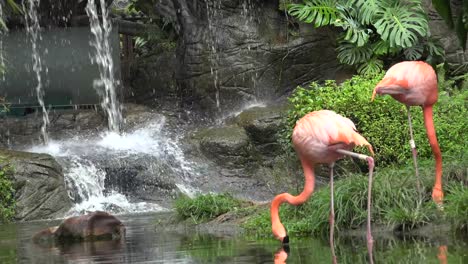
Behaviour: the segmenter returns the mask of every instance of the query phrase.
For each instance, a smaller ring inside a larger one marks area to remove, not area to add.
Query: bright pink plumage
[[[421,61],[405,61],[393,65],[386,73],[384,77],[376,86],[373,92],[372,98],[374,98],[376,94],[389,94],[398,101],[409,106],[427,106],[435,104],[438,98],[437,77],[433,67],[426,63]]]
[[[432,149],[435,161],[435,181],[433,189],[432,198],[436,203],[441,204],[443,200],[442,179],[442,157],[436,135],[433,119],[433,105],[437,102],[438,96],[437,76],[432,66],[422,61],[405,61],[393,65],[386,73],[384,77],[376,86],[372,95],[372,101],[376,94],[383,95],[388,94],[398,101],[408,106],[421,106],[423,110],[423,115],[428,139]],[[416,159],[416,149],[412,146],[414,159]]]
[[[356,132],[356,128],[353,122],[349,119],[335,113],[329,110],[320,110],[308,114],[302,118],[297,122],[292,135],[292,139],[294,147],[301,157],[305,158],[309,162],[313,164],[320,163],[331,163],[339,159],[343,156],[335,151],[337,149],[352,150],[357,145],[366,145],[373,154],[372,147],[366,139]]]
[[[298,205],[304,203],[310,196],[313,192],[315,184],[314,167],[316,163],[325,163],[332,164],[344,155],[342,151],[346,151],[345,155],[350,155],[350,150],[357,145],[366,145],[373,154],[371,145],[360,135],[356,132],[356,128],[352,121],[333,112],[328,110],[321,110],[307,114],[298,121],[293,131],[292,138],[293,144],[300,159],[304,172],[305,182],[304,189],[298,196],[293,196],[288,193],[283,193],[276,196],[272,201],[270,213],[271,213],[272,229],[274,236],[285,244],[289,240],[286,230],[280,220],[279,215],[279,208],[282,203],[286,202],[293,205]],[[373,158],[363,155],[358,155],[359,158],[368,160],[373,169]],[[368,238],[371,242],[370,229],[370,217],[369,215],[368,232]],[[370,166],[369,173],[371,179],[372,171]]]

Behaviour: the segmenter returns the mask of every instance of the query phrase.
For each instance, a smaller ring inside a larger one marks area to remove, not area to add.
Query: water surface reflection
[[[263,240],[238,236],[214,235],[200,233],[191,228],[171,228],[171,231],[161,225],[159,219],[161,214],[119,216],[127,228],[126,239],[121,241],[104,241],[80,243],[49,248],[33,244],[30,237],[38,231],[49,226],[57,225],[60,221],[41,221],[0,225],[0,263],[291,263],[331,263],[332,259],[331,249],[326,239],[294,238],[288,247],[281,247],[276,240]],[[375,263],[468,263],[467,243],[466,239],[444,238],[442,243],[425,238],[410,238],[400,239],[392,238],[380,239],[376,235],[374,246],[373,256]],[[369,263],[365,234],[360,238],[346,238],[337,236],[335,240],[337,263]]]

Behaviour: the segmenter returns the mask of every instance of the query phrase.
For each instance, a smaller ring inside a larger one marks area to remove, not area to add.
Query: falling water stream
[[[105,0],[100,0],[99,4],[101,17],[99,15],[95,0],[88,0],[86,9],[90,22],[91,31],[95,39],[89,43],[95,48],[95,54],[91,56],[92,61],[98,65],[100,75],[100,79],[94,81],[94,87],[101,97],[101,105],[107,114],[108,120],[108,127],[110,131],[117,132],[120,130],[122,119],[121,109],[117,98],[115,73],[114,66],[114,62],[112,58],[112,51],[109,40],[110,35],[112,31],[112,25],[106,5]]]
[[[26,25],[26,29],[31,41],[33,64],[33,70],[35,73],[37,84],[35,88],[36,96],[42,112],[42,117],[43,121],[41,127],[41,133],[43,140],[44,144],[48,144],[49,140],[47,129],[50,123],[47,109],[46,108],[44,100],[43,80],[42,75],[47,76],[48,69],[44,66],[40,55],[38,51],[38,45],[42,38],[40,31],[41,30],[38,17],[37,10],[40,4],[40,0],[27,0],[27,9],[23,1],[23,9],[28,11],[24,13]]]
[[[221,0],[212,0],[214,1],[205,0],[205,6],[207,15],[208,37],[207,43],[208,47],[210,64],[210,73],[213,79],[213,83],[215,90],[215,101],[218,112],[221,112],[220,99],[221,85],[219,75],[221,65],[220,64],[220,57],[222,54],[222,47],[220,47],[220,35],[224,29],[219,29],[215,19],[219,17],[223,9]],[[255,15],[253,13],[255,9],[251,0],[244,0],[241,4],[242,9],[241,13],[245,18],[244,27],[248,28],[249,23],[252,23]],[[243,74],[244,78],[246,74],[250,75],[250,79],[255,93],[250,103],[248,104],[256,104],[259,97],[256,85],[256,80],[258,77],[258,73],[249,71]],[[245,52],[250,53],[251,51],[251,46],[247,42]],[[255,65],[251,68],[255,69]]]
[[[4,53],[3,46],[3,36],[7,30],[7,28],[4,28],[1,24],[0,27],[0,76],[4,82],[5,78],[5,73],[4,75],[5,67],[5,61],[3,51]],[[3,8],[1,4],[0,7],[0,20],[3,20]]]
[[[210,64],[211,62],[210,71],[214,79],[215,94],[216,106],[219,112],[220,110],[220,92],[218,72],[219,70],[219,54],[217,46],[217,29],[213,23],[213,18],[217,16],[217,11],[221,9],[221,0],[216,0],[214,1],[206,1],[207,19],[208,25],[209,39],[208,43],[210,52]],[[211,7],[210,3],[213,5]]]
[[[138,171],[137,175],[133,175],[130,181],[140,174],[149,182],[156,181],[160,182],[169,181],[174,183],[175,189],[166,191],[165,197],[151,197],[163,200],[179,192],[190,196],[198,190],[192,184],[196,177],[193,163],[185,159],[184,155],[178,144],[177,135],[172,135],[165,127],[165,117],[155,114],[154,117],[128,131],[120,133],[109,131],[90,136],[79,135],[63,140],[52,141],[47,145],[35,146],[27,150],[32,152],[47,153],[55,157],[63,169],[71,200],[76,204],[67,215],[78,215],[88,211],[102,210],[117,214],[165,211],[169,210],[159,203],[135,198],[135,193],[129,193],[111,184],[106,184],[116,173],[123,172],[116,177],[126,177],[126,171]],[[139,191],[149,187],[144,184],[138,184]]]

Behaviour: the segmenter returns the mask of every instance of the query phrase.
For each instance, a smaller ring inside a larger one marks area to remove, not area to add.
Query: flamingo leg
[[[421,183],[419,173],[417,158],[417,151],[414,139],[414,137],[412,125],[412,121],[411,117],[410,106],[406,106],[407,108],[408,122],[409,126],[410,138],[410,144],[412,151],[413,161],[415,170],[416,180],[416,185],[420,200],[421,198],[422,200],[422,194]]]
[[[373,237],[372,239],[371,228],[371,199],[372,181],[374,165],[374,159],[371,157],[366,155],[353,152],[341,149],[337,149],[336,151],[341,154],[361,159],[362,160],[366,160],[368,163],[369,170],[368,191],[367,212],[367,241],[369,246],[370,244],[370,248],[372,249]]]
[[[330,213],[329,219],[330,225],[330,238],[329,238],[332,256],[332,263],[337,264],[336,259],[334,243],[334,224],[335,220],[334,207],[334,180],[333,182],[334,167],[335,163],[334,162],[329,165],[330,171],[330,194],[331,192],[330,207],[331,208]]]

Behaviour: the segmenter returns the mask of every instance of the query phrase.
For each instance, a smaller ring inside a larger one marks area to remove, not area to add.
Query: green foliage
[[[378,170],[375,174],[372,190],[372,206],[371,210],[372,222],[389,226],[397,230],[414,228],[435,221],[438,215],[445,212],[439,212],[431,199],[431,194],[433,182],[433,167],[432,162],[421,162],[420,173],[424,193],[420,196],[416,188],[416,180],[413,167],[409,165],[402,167],[389,167]],[[302,234],[326,235],[329,230],[330,198],[330,190],[328,185],[315,192],[305,204],[296,207],[284,203],[280,209],[280,217],[289,234],[293,235]],[[360,174],[349,174],[344,178],[335,182],[335,226],[338,231],[358,228],[366,224],[367,217],[367,199],[368,181],[367,177]],[[447,215],[454,215],[451,219],[455,219],[466,225],[467,195],[467,186],[458,186],[459,190],[449,189],[445,204]],[[248,233],[264,236],[271,234],[271,225],[269,211],[267,209],[248,219],[243,225]],[[462,160],[454,162],[458,165],[451,167],[452,162],[444,163],[446,174],[450,174],[453,169],[457,170],[459,165],[466,168],[467,162]],[[450,185],[457,181],[445,179],[446,185]]]
[[[420,37],[426,37],[428,30],[428,23],[419,1],[411,1],[407,2],[397,1],[390,1],[382,1],[380,8],[376,13],[377,15],[376,20],[373,25],[382,39],[389,42],[391,47],[398,47],[407,48],[416,45]]]
[[[3,10],[3,14],[16,13],[21,13],[23,12],[20,6],[13,0],[5,0],[6,4],[1,0],[0,0],[0,4],[6,8]],[[0,33],[3,31],[8,31],[8,28],[7,28],[5,16],[4,17],[0,17]]]
[[[402,164],[411,162],[411,152],[408,144],[409,136],[406,107],[389,96],[377,97],[374,101],[370,102],[371,93],[375,86],[384,75],[378,74],[370,76],[355,76],[338,86],[334,81],[325,81],[324,85],[313,81],[307,89],[300,87],[296,89],[289,99],[291,106],[288,115],[288,124],[289,130],[283,134],[284,138],[289,140],[296,121],[309,112],[324,109],[329,109],[351,119],[355,124],[358,130],[374,147],[377,166],[383,166],[391,164]],[[468,90],[453,90],[450,94],[441,90],[439,100],[434,109],[434,120],[438,141],[444,156],[452,156],[465,153],[468,146],[468,124],[465,117],[468,113]],[[432,159],[432,152],[426,136],[421,107],[411,107],[415,136],[419,157]]]
[[[302,4],[289,4],[288,9],[289,13],[301,21],[308,23],[313,23],[315,27],[330,26],[341,28],[342,32],[338,38],[338,58],[341,63],[352,65],[356,67],[359,73],[379,73],[383,67],[383,60],[393,56],[398,58],[403,57],[408,60],[418,60],[425,56],[429,59],[444,57],[443,47],[434,44],[434,40],[429,38],[429,31],[427,17],[422,8],[421,1],[417,0],[400,1],[396,0],[355,0],[351,1],[343,0],[304,0]],[[369,60],[372,64],[370,66],[366,65]]]
[[[2,96],[1,98],[0,96],[0,114],[3,113],[9,112],[9,105]],[[0,72],[1,74],[1,69]]]
[[[15,213],[15,205],[14,190],[13,185],[11,181],[7,176],[8,171],[13,169],[5,163],[1,156],[0,158],[0,223],[10,221],[14,217]]]
[[[143,35],[135,37],[135,51],[138,56],[146,56],[156,54],[167,51],[174,51],[176,46],[176,33],[173,25],[173,21],[171,21],[167,18],[158,14],[155,10],[154,6],[157,5],[158,0],[131,0],[125,10],[125,13],[130,14],[142,14],[145,18],[142,22],[148,26]]]
[[[289,13],[294,16],[298,18],[298,19],[307,23],[311,23],[314,22],[315,27],[319,27],[332,24],[334,23],[338,16],[338,10],[334,0],[305,0],[303,4],[291,4],[288,9]]]
[[[242,206],[242,202],[234,198],[228,194],[209,194],[205,195],[199,195],[192,199],[186,196],[182,196],[178,198],[175,202],[175,208],[178,215],[181,219],[191,219],[195,222],[207,221],[215,218],[220,215],[237,209]]]
[[[457,230],[463,230],[468,231],[468,188],[466,185],[458,183],[454,183],[447,188],[447,194],[445,198],[446,203],[445,210],[448,219]]]

